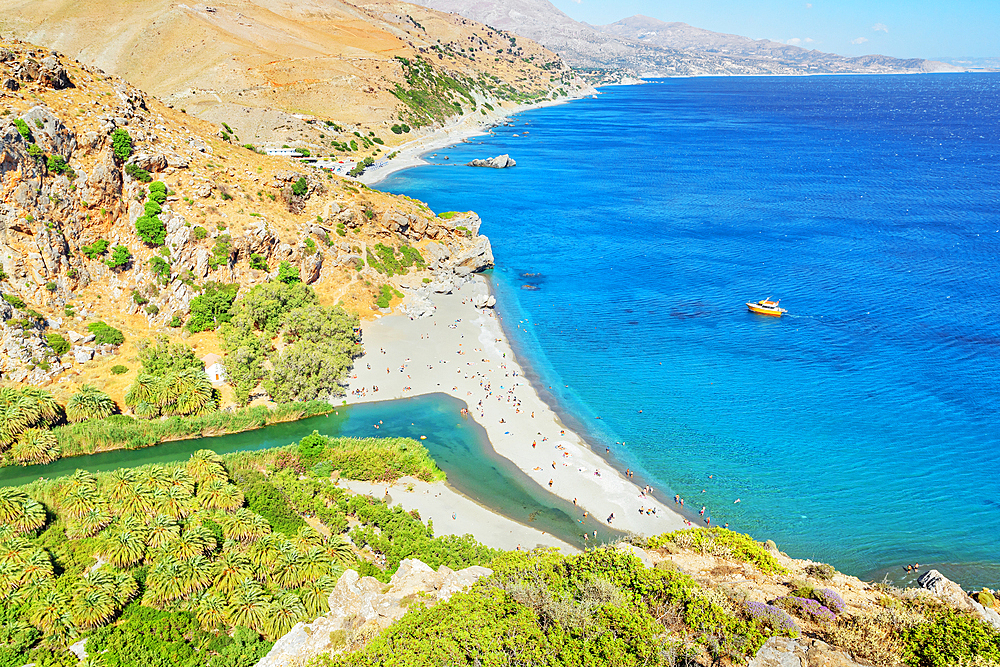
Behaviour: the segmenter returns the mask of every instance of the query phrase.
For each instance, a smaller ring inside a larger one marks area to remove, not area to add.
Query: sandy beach
[[[348,488],[354,493],[382,498],[388,493],[390,506],[399,504],[407,511],[416,509],[424,521],[433,520],[434,535],[458,535],[473,534],[477,540],[490,547],[507,550],[541,547],[555,547],[566,553],[574,553],[579,550],[552,535],[514,521],[480,505],[441,482],[429,483],[410,477],[405,477],[390,485],[341,479],[339,485]]]
[[[442,391],[466,402],[473,418],[483,425],[495,450],[518,466],[542,488],[578,505],[581,517],[585,512],[618,530],[647,535],[682,529],[688,525],[683,517],[655,499],[591,449],[579,435],[567,429],[524,377],[492,308],[477,309],[470,300],[476,286],[471,283],[450,295],[435,295],[436,312],[433,316],[417,320],[393,313],[362,325],[366,354],[357,360],[349,382],[347,401],[351,403],[407,397]],[[484,281],[483,276],[474,276],[474,281]]]
[[[367,169],[358,180],[367,185],[372,185],[396,172],[417,166],[428,164],[422,157],[424,154],[458,144],[472,137],[488,134],[491,128],[513,115],[525,110],[538,109],[562,104],[600,93],[595,88],[587,88],[569,96],[534,104],[511,104],[507,106],[498,106],[495,110],[484,115],[480,114],[467,114],[447,121],[444,127],[392,148],[392,152],[398,152],[397,156],[383,165]]]

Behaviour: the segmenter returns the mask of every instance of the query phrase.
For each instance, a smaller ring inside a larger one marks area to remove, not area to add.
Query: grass
[[[322,401],[284,404],[272,409],[262,406],[249,407],[228,412],[217,411],[202,415],[183,417],[172,417],[165,420],[142,420],[123,415],[116,415],[104,420],[65,425],[53,429],[64,457],[83,455],[120,449],[135,449],[149,447],[164,442],[255,430],[274,423],[293,421],[333,411],[334,406]]]
[[[722,528],[713,528],[695,528],[667,533],[649,538],[646,544],[647,548],[659,548],[671,545],[704,553],[750,563],[768,575],[788,572],[762,545],[749,536]]]

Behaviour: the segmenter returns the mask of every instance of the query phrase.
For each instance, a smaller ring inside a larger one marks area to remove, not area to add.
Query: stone
[[[436,310],[436,306],[427,294],[427,290],[422,289],[410,293],[404,299],[400,307],[401,312],[413,319],[421,319],[427,317],[432,316]]]
[[[950,580],[935,569],[931,569],[920,576],[917,581],[918,585],[927,590],[951,606],[975,613],[985,622],[1000,630],[1000,615],[995,610],[986,608],[974,600],[962,589],[960,585]]]
[[[376,631],[387,627],[405,614],[411,602],[419,596],[428,605],[447,600],[456,592],[467,587],[493,571],[476,565],[457,572],[443,566],[436,572],[418,559],[404,559],[387,586],[371,577],[362,577],[354,570],[348,570],[342,574],[329,598],[330,612],[310,623],[298,623],[285,635],[279,639],[256,667],[302,667],[319,655],[337,653],[345,647],[344,635],[366,627]]]
[[[82,364],[92,360],[95,352],[94,348],[80,346],[72,348],[72,353],[77,364]]]
[[[86,637],[67,647],[69,648],[67,649],[76,656],[78,660],[83,661],[87,659],[88,655],[86,651],[86,646],[88,639]]]
[[[34,107],[24,114],[23,119],[31,130],[37,144],[48,154],[57,154],[68,160],[77,146],[75,134],[66,127],[47,107],[40,105]]]
[[[131,158],[130,162],[140,168],[153,173],[157,173],[162,171],[167,167],[168,163],[167,159],[163,154],[143,153],[138,153]]]
[[[771,637],[750,661],[747,667],[861,667],[862,663],[858,663],[847,653],[818,640],[804,638],[799,640],[780,637]]]
[[[49,55],[41,61],[39,69],[39,82],[56,90],[60,90],[74,86],[70,79],[66,70],[54,55]]]
[[[485,159],[475,159],[468,163],[467,166],[478,167],[496,168],[497,169],[508,168],[516,166],[516,162],[507,153],[496,157]]]
[[[166,155],[167,166],[171,168],[180,169],[185,169],[189,167],[190,161],[188,157],[174,153],[170,153]]]
[[[458,269],[465,269],[471,272],[475,272],[491,268],[494,264],[494,260],[489,239],[483,235],[476,238],[476,242],[455,259],[455,273],[462,276],[462,272]]]
[[[626,542],[620,542],[615,545],[615,549],[621,551],[631,553],[641,561],[644,567],[649,568],[653,568],[653,563],[648,554],[642,549],[636,546]]]
[[[318,252],[313,255],[305,257],[301,263],[300,270],[300,276],[303,282],[307,284],[313,284],[320,278],[323,261],[323,253]]]
[[[2,85],[4,89],[9,91],[14,92],[18,91],[20,87],[20,83],[15,79],[12,78],[8,78],[4,80]]]

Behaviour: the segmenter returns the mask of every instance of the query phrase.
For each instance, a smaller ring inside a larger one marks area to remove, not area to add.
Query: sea
[[[906,583],[905,564],[934,567],[967,586],[1000,586],[1000,73],[900,76],[729,77],[649,80],[643,85],[602,88],[599,96],[518,114],[485,136],[425,156],[429,164],[396,173],[374,187],[424,200],[437,212],[475,210],[491,242],[497,267],[489,274],[505,329],[544,397],[603,454],[608,447],[617,466],[631,469],[670,504],[677,493],[695,522],[702,507],[712,523],[775,541],[788,555],[828,562],[849,574]],[[745,302],[771,297],[789,311],[780,319],[749,313]],[[465,167],[464,162],[509,153],[518,166],[502,170]]]

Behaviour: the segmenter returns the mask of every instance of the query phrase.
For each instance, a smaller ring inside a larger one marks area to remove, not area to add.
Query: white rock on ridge
[[[402,562],[387,586],[372,577],[360,577],[355,570],[348,570],[341,576],[329,598],[330,611],[309,624],[299,622],[284,636],[280,638],[256,667],[302,667],[318,655],[338,652],[346,648],[346,642],[359,631],[374,632],[389,626],[405,614],[410,602],[419,597],[428,605],[447,600],[455,593],[473,584],[479,579],[492,573],[489,569],[477,566],[455,571],[443,566],[436,572],[418,559],[407,559]]]
[[[467,166],[478,167],[484,167],[500,169],[504,168],[508,168],[516,166],[516,162],[507,153],[496,157],[485,159],[475,159],[468,163]]]
[[[935,569],[931,569],[920,576],[917,581],[918,585],[926,589],[952,606],[975,613],[982,619],[1000,631],[1000,615],[995,610],[986,608],[974,600],[956,583],[950,580]]]
[[[751,660],[747,667],[860,667],[860,663],[854,661],[850,655],[821,641],[805,638],[797,640],[779,637],[771,637]]]
[[[86,347],[74,347],[72,351],[76,363],[81,364],[85,363],[93,359],[94,353],[95,352],[94,348]]]

